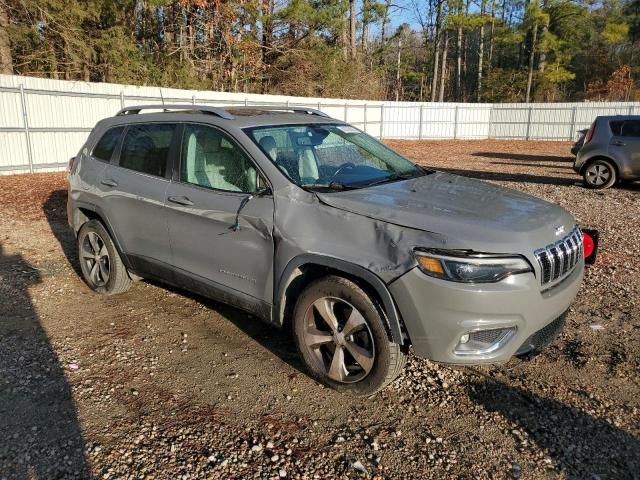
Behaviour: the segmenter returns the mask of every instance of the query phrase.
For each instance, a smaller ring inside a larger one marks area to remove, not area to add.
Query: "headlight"
[[[514,255],[499,255],[475,253],[460,251],[443,252],[442,250],[415,250],[414,255],[422,272],[433,277],[451,281],[467,283],[487,283],[498,282],[511,275],[533,271],[527,260],[520,256]]]

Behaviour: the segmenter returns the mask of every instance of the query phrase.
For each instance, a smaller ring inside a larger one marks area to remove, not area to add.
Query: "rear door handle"
[[[185,196],[170,196],[167,200],[173,203],[185,206],[189,206],[193,205],[193,203],[190,199]]]
[[[105,179],[100,181],[101,184],[110,187],[117,187],[118,185],[116,181],[112,179]]]
[[[621,141],[615,141],[614,140],[613,145],[618,146],[625,146],[626,144],[625,142]]]

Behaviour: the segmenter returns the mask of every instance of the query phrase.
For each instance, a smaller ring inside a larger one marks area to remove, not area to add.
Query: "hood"
[[[528,253],[562,238],[562,230],[569,234],[576,221],[567,211],[556,205],[529,195],[481,181],[441,172],[437,172],[412,179],[341,192],[316,193],[320,200],[326,204],[336,208],[409,228],[441,234],[447,238],[447,248],[470,248],[478,251],[508,253],[524,252],[523,247]]]

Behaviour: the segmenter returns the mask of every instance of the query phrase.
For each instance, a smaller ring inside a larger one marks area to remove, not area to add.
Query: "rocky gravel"
[[[576,184],[566,143],[478,141],[388,143],[422,164],[490,181],[551,200],[570,210],[583,226],[600,229],[602,242],[598,264],[589,269],[562,336],[544,353],[527,361],[513,360],[505,365],[463,368],[442,366],[411,355],[403,375],[381,393],[369,398],[354,398],[334,392],[311,381],[297,358],[288,333],[272,329],[244,313],[203,298],[152,283],[138,282],[128,293],[115,297],[96,297],[78,278],[72,237],[66,228],[64,174],[46,174],[0,177],[0,479],[94,478],[98,479],[301,478],[313,479],[372,478],[524,478],[640,479],[640,359],[639,268],[634,257],[640,249],[640,183],[598,193]]]

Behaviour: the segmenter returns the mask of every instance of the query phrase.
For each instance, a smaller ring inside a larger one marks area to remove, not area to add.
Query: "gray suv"
[[[619,181],[624,182],[632,182],[640,178],[640,116],[599,116],[593,122],[584,139],[584,145],[579,149],[574,165],[574,170],[582,176],[586,185],[591,188],[598,189],[609,188]]]
[[[69,176],[68,219],[76,235],[83,278],[94,291],[106,295],[124,292],[136,278],[154,279],[236,306],[276,326],[290,326],[297,349],[312,377],[339,390],[368,395],[382,388],[401,373],[410,344],[418,356],[455,364],[506,362],[510,357],[540,351],[562,331],[566,311],[580,288],[584,265],[582,235],[573,216],[558,206],[518,192],[471,179],[421,168],[356,128],[311,109],[241,108],[220,109],[206,106],[163,106],[127,107],[113,117],[100,121],[71,165]]]

